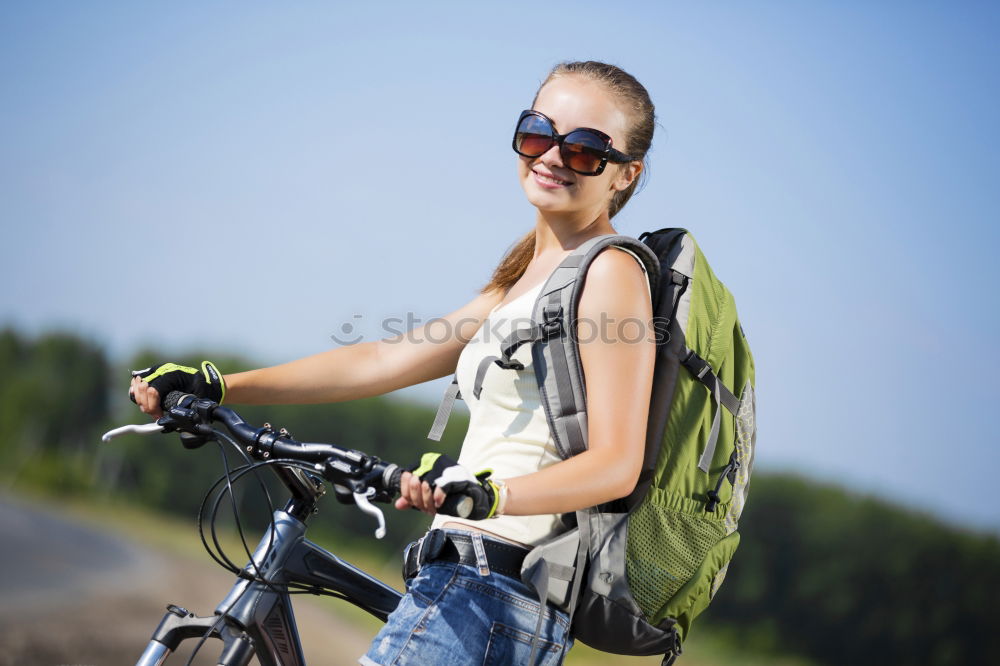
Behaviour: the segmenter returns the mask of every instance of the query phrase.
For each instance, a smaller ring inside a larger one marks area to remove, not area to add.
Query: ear
[[[643,163],[638,160],[619,165],[618,172],[612,182],[612,188],[616,191],[623,191],[629,187],[639,176],[643,169]]]

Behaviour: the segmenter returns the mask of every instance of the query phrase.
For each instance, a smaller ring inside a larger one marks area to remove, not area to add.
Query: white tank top
[[[521,345],[511,357],[525,365],[522,370],[504,369],[492,364],[485,373],[479,400],[472,394],[475,376],[481,360],[489,356],[500,356],[500,343],[513,329],[529,327],[535,302],[544,281],[512,300],[493,309],[479,329],[460,354],[456,372],[460,392],[470,411],[470,421],[458,462],[474,473],[491,468],[496,478],[505,479],[533,473],[560,461],[543,409],[533,367],[530,344]],[[559,514],[520,516],[503,516],[483,521],[471,521],[438,514],[431,527],[440,527],[446,523],[462,523],[523,544],[538,545],[563,530]],[[645,270],[644,265],[634,253],[624,248],[618,248],[633,256]]]
[[[503,479],[530,474],[560,461],[542,406],[532,362],[530,344],[519,347],[512,358],[524,364],[524,370],[504,369],[492,364],[485,373],[479,400],[473,396],[473,385],[480,361],[487,356],[499,356],[501,342],[512,329],[529,325],[533,306],[542,287],[541,283],[511,301],[492,310],[476,334],[466,345],[460,355],[456,373],[461,394],[470,411],[470,420],[459,458],[460,463],[475,473],[491,468],[495,477]],[[448,522],[464,523],[514,541],[531,545],[542,542],[555,533],[559,527],[559,514],[524,516],[503,516],[485,521],[469,521],[442,515],[436,516],[432,526],[437,528]]]

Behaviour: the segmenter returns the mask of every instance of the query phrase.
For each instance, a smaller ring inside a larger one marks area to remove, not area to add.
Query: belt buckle
[[[445,532],[439,529],[432,529],[421,538],[407,545],[403,557],[403,577],[405,582],[415,576],[426,563],[437,559],[443,549],[447,539]]]
[[[420,544],[419,540],[408,543],[404,551],[402,566],[402,575],[404,582],[407,582],[419,572],[419,564],[416,560],[416,548]]]
[[[436,560],[441,553],[447,540],[447,535],[442,529],[432,529],[426,533],[419,543],[417,555],[417,563],[421,567],[427,563]]]

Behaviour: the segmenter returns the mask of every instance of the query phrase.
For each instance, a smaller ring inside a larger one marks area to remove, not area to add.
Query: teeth
[[[540,179],[544,181],[562,185],[568,185],[569,183],[553,177],[547,176],[543,174],[540,174],[536,172],[536,174]]]

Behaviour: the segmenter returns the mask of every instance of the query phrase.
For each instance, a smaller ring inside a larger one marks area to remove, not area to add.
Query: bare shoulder
[[[603,311],[626,309],[634,311],[644,302],[648,303],[648,284],[645,272],[634,255],[622,249],[611,247],[599,254],[590,265],[582,293],[580,305],[581,311],[595,309]]]

